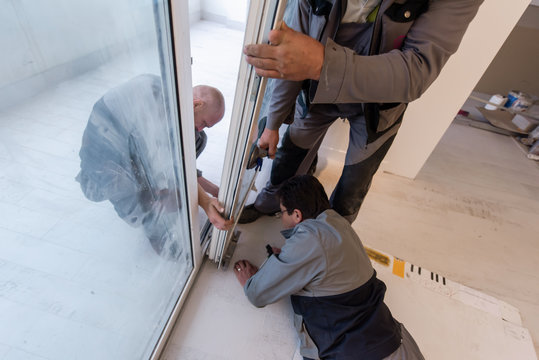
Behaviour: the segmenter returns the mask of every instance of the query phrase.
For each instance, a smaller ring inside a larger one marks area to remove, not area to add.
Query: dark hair
[[[280,201],[285,208],[288,214],[292,214],[294,209],[300,210],[304,219],[316,218],[322,212],[330,208],[328,197],[321,183],[313,175],[299,175],[291,178],[282,183],[278,191],[278,196]]]

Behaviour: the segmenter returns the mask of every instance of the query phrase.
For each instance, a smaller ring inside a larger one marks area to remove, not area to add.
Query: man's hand
[[[269,40],[272,45],[260,44],[261,45],[253,44],[245,46],[243,53],[246,55],[246,61],[254,67],[257,74],[261,76],[275,78],[297,81],[308,79],[319,80],[324,58],[324,47],[321,43],[310,37],[302,33],[292,30],[283,21],[278,30],[272,30],[269,34]]]
[[[277,146],[279,139],[279,134],[278,130],[273,130],[265,128],[258,142],[258,146],[262,149],[268,149],[268,156],[273,159],[275,157]]]
[[[204,190],[200,184],[198,186],[198,200],[199,204],[203,209],[207,215],[211,223],[217,228],[221,230],[228,230],[232,227],[233,223],[233,219],[225,220],[221,214],[224,210],[217,198],[210,197]]]
[[[214,226],[220,230],[228,230],[232,227],[233,223],[233,219],[227,220],[224,219],[221,214],[224,210],[224,209],[219,202],[217,198],[209,198],[209,203],[208,207],[204,209],[210,221]]]
[[[234,264],[234,272],[236,276],[242,287],[246,285],[245,284],[249,278],[253,276],[258,271],[258,267],[252,265],[249,261],[245,260],[240,260]]]

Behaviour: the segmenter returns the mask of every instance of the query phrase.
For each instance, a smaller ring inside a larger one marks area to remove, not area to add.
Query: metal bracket
[[[235,230],[230,240],[229,246],[228,247],[224,255],[223,260],[221,265],[222,269],[226,271],[229,265],[231,259],[235,250],[237,243],[241,234],[241,231],[237,230]]]

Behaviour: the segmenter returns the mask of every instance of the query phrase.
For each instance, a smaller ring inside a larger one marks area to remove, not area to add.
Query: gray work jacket
[[[346,0],[333,0],[333,8],[328,17],[314,14],[308,0],[299,0],[289,26],[322,42],[325,46],[324,62],[319,81],[300,82],[283,80],[276,80],[269,108],[267,128],[277,130],[293,110],[296,98],[302,88],[307,89],[310,107],[320,104],[362,104],[371,141],[400,121],[408,103],[420,97],[437,77],[450,56],[456,51],[468,26],[483,0],[425,0],[426,8],[418,8],[409,0],[382,0],[378,13],[370,31],[361,31],[357,42],[368,43],[368,49],[359,54],[349,47],[343,46],[334,41],[340,25],[340,21],[346,9]],[[410,6],[410,13],[405,12]]]
[[[305,220],[292,229],[282,232],[287,239],[279,255],[272,255],[260,269],[245,284],[244,291],[251,303],[258,307],[264,306],[291,295],[295,314],[295,324],[301,343],[301,354],[307,358],[348,359],[382,359],[398,349],[401,339],[400,326],[393,318],[384,302],[385,286],[383,282],[377,279],[374,270],[359,238],[347,220],[332,210],[326,210],[315,219]]]

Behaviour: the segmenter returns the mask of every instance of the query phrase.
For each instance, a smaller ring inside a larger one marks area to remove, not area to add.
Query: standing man
[[[142,227],[154,250],[164,257],[177,259],[182,251],[172,230],[178,220],[177,212],[180,208],[180,193],[175,180],[176,171],[173,129],[167,119],[168,110],[164,100],[161,77],[144,73],[110,90],[95,104],[85,129],[79,154],[81,159],[81,169],[76,178],[84,194],[89,200],[97,202],[109,200],[117,213],[125,222],[134,227]],[[208,86],[198,86],[193,89],[193,100],[196,148],[197,157],[206,145],[205,127],[210,127],[220,121],[224,113],[224,99],[219,90]],[[221,217],[222,208],[217,199],[208,195],[217,196],[218,187],[202,177],[198,169],[198,203],[203,208],[212,224],[222,230],[228,229],[233,222]]]
[[[287,239],[281,250],[276,249],[260,269],[245,260],[237,261],[234,266],[236,276],[250,302],[259,308],[290,295],[295,317],[294,322],[300,341],[300,352],[304,359],[361,360],[424,360],[417,345],[404,326],[395,320],[383,300],[386,288],[384,283],[378,279],[360,240],[348,221],[329,208],[329,201],[323,188],[316,178],[310,175],[302,175],[286,180],[278,191],[283,227],[282,235]]]
[[[279,184],[296,174],[304,174],[310,166],[328,128],[338,118],[348,119],[350,125],[349,144],[341,177],[330,199],[333,208],[351,222],[355,219],[370,186],[371,180],[395,138],[408,103],[418,98],[432,84],[451,55],[456,51],[468,25],[477,12],[482,0],[296,0],[290,27],[282,23],[280,29],[271,31],[269,37],[271,45],[247,45],[244,50],[247,62],[254,66],[258,75],[277,78],[270,102],[266,128],[259,141],[259,147],[268,149],[269,156],[274,157],[270,181],[258,196],[253,206],[244,210],[241,222],[251,222],[262,214],[270,214],[278,211],[278,202],[275,195]],[[280,149],[276,150],[279,137],[278,129],[292,112],[294,120],[284,135]]]

